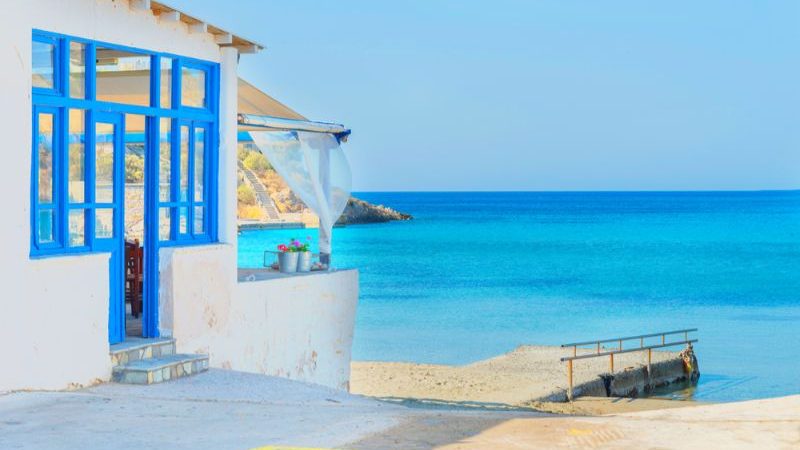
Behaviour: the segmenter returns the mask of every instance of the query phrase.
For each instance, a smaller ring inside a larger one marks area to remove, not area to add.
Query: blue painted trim
[[[54,44],[54,89],[32,88],[33,116],[31,182],[31,259],[112,252],[112,259],[124,253],[124,202],[122,191],[116,192],[112,203],[97,203],[95,196],[95,146],[97,142],[95,123],[113,121],[119,125],[114,138],[120,149],[122,163],[118,163],[115,151],[115,178],[124,181],[124,142],[141,142],[145,144],[145,275],[143,323],[143,336],[158,337],[158,269],[160,248],[212,244],[217,242],[218,228],[219,85],[219,64],[167,53],[150,51],[38,30],[34,30],[31,39]],[[150,56],[150,106],[128,105],[96,100],[96,51],[98,46]],[[69,109],[85,109],[85,197],[83,203],[68,204],[68,148],[70,141],[68,121]],[[38,205],[38,156],[38,112],[54,114],[53,170],[54,176],[53,204]],[[171,120],[170,140],[172,171],[170,202],[159,202],[159,145],[160,121],[163,117]],[[206,104],[203,109],[181,105],[181,67],[197,68],[206,71]],[[69,94],[69,42],[78,42],[85,45],[85,98],[71,98]],[[197,126],[205,129],[204,198],[194,202],[194,131]],[[189,198],[182,202],[179,197],[180,123],[189,126]],[[85,246],[68,247],[69,210],[85,210]],[[97,208],[114,208],[114,237],[110,239],[96,239],[95,221]],[[38,211],[51,210],[55,217],[53,228],[54,243],[38,244]],[[170,58],[172,63],[170,105],[160,105],[161,58]],[[126,139],[124,130],[125,114],[146,115],[145,133]],[[171,208],[172,228],[169,241],[159,241],[159,210],[162,206]],[[194,206],[204,206],[204,234],[192,234]],[[189,208],[188,234],[178,237],[178,210],[181,206]],[[115,264],[122,268],[121,261],[112,261],[110,283],[114,283]],[[112,342],[121,336],[108,336]],[[118,315],[110,318],[111,322],[119,319]]]

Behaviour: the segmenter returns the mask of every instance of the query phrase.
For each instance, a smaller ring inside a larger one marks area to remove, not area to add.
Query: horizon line
[[[781,192],[800,192],[800,188],[792,188],[790,189],[685,189],[663,190],[641,189],[643,190],[619,190],[611,189],[589,190],[483,190],[354,190],[350,193],[758,193]]]

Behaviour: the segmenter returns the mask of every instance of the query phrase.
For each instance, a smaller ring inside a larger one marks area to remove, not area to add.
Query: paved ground
[[[759,448],[800,448],[800,396],[744,403],[713,405],[597,417],[556,416],[520,411],[499,411],[409,407],[381,402],[287,380],[225,371],[214,370],[197,376],[153,386],[104,385],[79,391],[17,393],[0,396],[0,449],[139,449],[143,448],[194,449],[248,449],[279,445],[328,448],[379,449],[487,448],[492,449],[577,448]]]

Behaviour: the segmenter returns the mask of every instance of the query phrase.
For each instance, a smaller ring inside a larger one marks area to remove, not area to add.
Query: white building
[[[237,270],[237,136],[242,118],[237,107],[238,58],[257,55],[262,46],[152,0],[13,0],[4,3],[0,21],[0,55],[3,59],[0,120],[6,157],[0,171],[6,205],[0,227],[5,243],[1,253],[4,295],[0,296],[0,392],[27,389],[60,389],[116,379],[131,382],[156,382],[210,366],[293,378],[344,389],[348,387],[350,352],[358,288],[357,271],[327,271],[294,276],[259,274],[256,281],[240,282]],[[126,304],[125,242],[127,154],[137,148],[143,160],[144,252],[143,308],[140,325]],[[249,124],[264,129],[297,130],[346,135],[343,127],[304,121],[278,104],[273,110],[247,112]]]

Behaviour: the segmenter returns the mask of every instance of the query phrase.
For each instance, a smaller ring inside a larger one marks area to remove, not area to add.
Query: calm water
[[[462,364],[500,354],[522,344],[548,344],[691,327],[700,328],[697,349],[702,377],[692,394],[697,400],[726,401],[800,393],[800,191],[745,193],[360,193],[359,197],[414,214],[415,220],[410,222],[346,227],[334,231],[335,266],[361,269],[361,293],[354,344],[354,359]],[[284,238],[317,234],[285,230],[248,232],[240,238],[240,265],[259,266],[264,248],[272,248]]]

